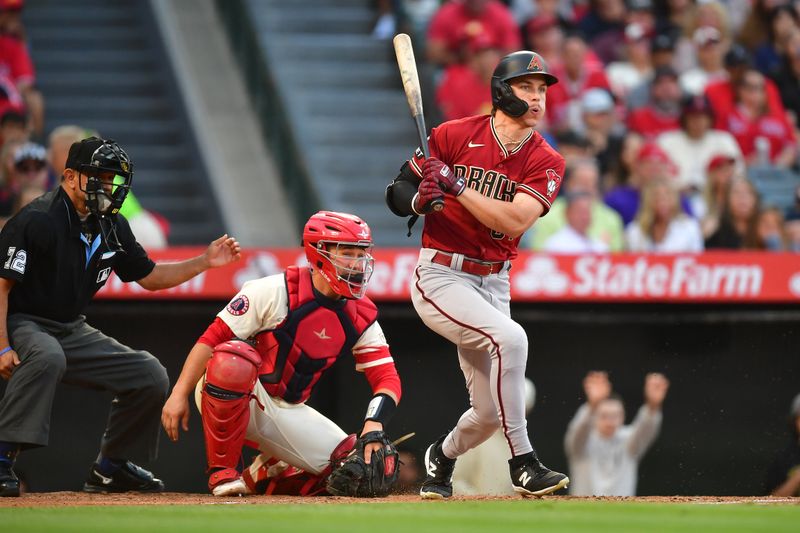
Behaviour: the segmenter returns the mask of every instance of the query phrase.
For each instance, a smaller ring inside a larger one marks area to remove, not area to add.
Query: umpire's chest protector
[[[269,394],[292,403],[300,403],[307,400],[314,386],[324,371],[332,365],[339,356],[352,352],[353,347],[366,329],[377,319],[377,307],[369,300],[335,300],[325,297],[313,288],[309,268],[289,267],[286,272],[286,285],[288,296],[288,314],[282,323],[274,329],[259,333],[256,337],[256,347],[263,360],[259,373],[259,379]]]

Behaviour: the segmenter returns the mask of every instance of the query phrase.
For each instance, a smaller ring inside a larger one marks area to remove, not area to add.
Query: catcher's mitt
[[[358,439],[354,449],[340,465],[335,465],[327,481],[327,490],[330,494],[338,496],[363,497],[382,497],[387,495],[398,478],[399,470],[399,456],[397,450],[383,431],[373,431],[365,434]],[[364,450],[367,444],[377,442],[382,444],[382,448],[371,455],[370,464],[365,463]]]

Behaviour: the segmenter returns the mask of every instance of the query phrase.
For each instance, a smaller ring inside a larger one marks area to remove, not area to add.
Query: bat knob
[[[432,207],[435,212],[438,212],[443,210],[444,206],[444,199],[440,198],[439,198],[432,201]]]

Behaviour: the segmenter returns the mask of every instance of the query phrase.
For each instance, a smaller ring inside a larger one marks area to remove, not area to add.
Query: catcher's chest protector
[[[340,355],[349,353],[362,334],[377,318],[377,310],[374,304],[366,298],[355,300],[332,300],[314,291],[308,268],[289,267],[285,274],[289,306],[288,314],[283,322],[273,330],[262,332],[256,336],[256,348],[262,357],[259,379],[269,394],[292,403],[300,403],[308,399],[312,389],[324,371],[331,366]]]

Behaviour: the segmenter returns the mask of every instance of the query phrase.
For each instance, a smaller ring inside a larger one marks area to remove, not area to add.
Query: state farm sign
[[[520,299],[638,301],[746,301],[757,300],[780,301],[800,301],[800,256],[777,254],[706,253],[695,255],[628,255],[553,256],[535,255],[517,258],[516,264],[522,267],[512,277],[513,295]]]
[[[800,303],[800,254],[708,252],[703,254],[661,255],[626,254],[569,256],[522,253],[515,261],[511,273],[512,298],[516,302],[553,301],[660,302],[771,302]],[[209,299],[228,300],[249,280],[278,273],[288,265],[306,263],[302,251],[295,249],[253,249],[244,251],[242,261],[224,268],[211,270],[178,287],[166,291],[146,292],[134,283],[125,284],[112,274],[105,286],[98,294],[99,298],[128,298]],[[417,259],[417,249],[384,249],[375,251],[375,269],[367,294],[376,301],[409,301],[409,285]],[[181,260],[203,253],[202,248],[176,248],[151,254],[155,261]]]

